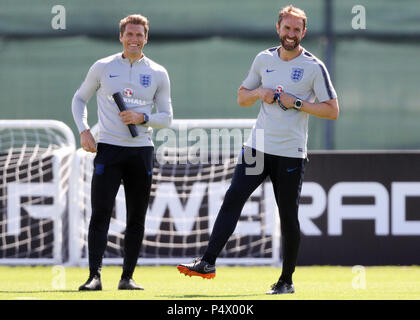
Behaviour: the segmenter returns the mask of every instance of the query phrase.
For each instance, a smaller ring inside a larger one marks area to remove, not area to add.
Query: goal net
[[[65,258],[66,239],[64,238],[67,218],[66,214],[72,158],[75,150],[74,136],[71,130],[62,122],[51,120],[0,120],[0,264],[44,264],[61,263]]]
[[[144,239],[139,261],[140,264],[175,264],[203,254],[226,191],[229,186],[242,144],[247,139],[254,121],[246,119],[226,120],[215,120],[174,120],[171,128],[154,130],[155,153],[152,190],[146,219]],[[279,220],[271,183],[267,180],[254,192],[246,203],[237,227],[221,254],[218,263],[225,264],[279,264]],[[70,264],[86,265],[88,260],[87,243],[88,227],[91,215],[90,194],[94,154],[78,149],[76,153],[73,169],[70,214]],[[122,264],[126,218],[124,189],[121,184],[115,203],[109,229],[107,246],[104,256],[104,264]],[[96,135],[96,127],[91,130]]]

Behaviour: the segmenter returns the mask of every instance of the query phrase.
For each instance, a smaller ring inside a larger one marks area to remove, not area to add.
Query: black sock
[[[128,280],[132,278],[132,274],[126,271],[123,271],[122,275],[121,276],[121,280]]]
[[[95,276],[99,278],[101,277],[100,272],[100,270],[96,269],[90,269],[90,273],[89,277],[92,278]]]
[[[294,282],[292,282],[292,278],[291,276],[287,276],[282,274],[279,279],[280,280],[281,280],[290,285]]]
[[[217,256],[213,254],[209,253],[206,252],[203,256],[202,259],[203,260],[212,265],[215,265],[215,262],[217,258]]]

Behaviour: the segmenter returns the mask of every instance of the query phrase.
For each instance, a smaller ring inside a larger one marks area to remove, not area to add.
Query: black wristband
[[[279,93],[275,93],[274,97],[274,101],[277,101],[277,104],[285,111],[286,111],[289,109],[283,105],[280,100],[280,95]]]
[[[144,114],[144,121],[140,124],[146,124],[149,120],[149,116],[146,114]]]

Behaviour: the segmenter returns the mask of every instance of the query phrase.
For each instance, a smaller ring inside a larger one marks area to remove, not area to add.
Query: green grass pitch
[[[145,291],[118,291],[117,286],[121,271],[120,266],[105,266],[102,271],[103,292],[80,292],[76,290],[87,278],[88,272],[87,268],[43,266],[0,266],[0,300],[30,300],[35,299],[58,300],[156,300],[266,300],[274,299],[285,300],[420,300],[420,266],[406,266],[366,267],[361,270],[350,267],[328,266],[297,267],[294,277],[296,294],[269,296],[264,294],[277,279],[281,272],[281,268],[269,267],[217,267],[216,279],[210,280],[181,275],[174,266],[138,266],[133,277],[137,283],[145,287]]]

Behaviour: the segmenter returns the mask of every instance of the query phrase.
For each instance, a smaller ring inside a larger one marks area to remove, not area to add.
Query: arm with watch
[[[131,110],[127,110],[119,113],[123,122],[127,125],[130,124],[138,125],[142,125],[146,124],[149,120],[149,116],[147,114],[143,113],[136,112]]]
[[[274,101],[275,100],[283,110],[292,109],[303,111],[317,117],[332,120],[337,120],[339,111],[338,103],[337,99],[332,99],[321,102],[316,103],[312,103],[307,101],[302,100],[286,92],[282,91],[283,92],[276,92]]]
[[[154,99],[154,105],[156,109],[156,112],[148,114],[129,110],[118,113],[121,117],[124,124],[146,125],[153,128],[167,128],[171,125],[173,117],[173,111],[170,93],[170,83],[168,75],[166,71],[159,72],[160,78],[158,89],[156,91]]]

